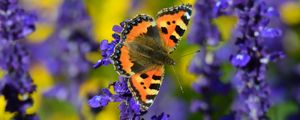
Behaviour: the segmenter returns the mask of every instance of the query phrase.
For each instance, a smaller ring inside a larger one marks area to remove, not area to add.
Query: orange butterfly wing
[[[176,47],[178,44],[185,31],[187,30],[187,26],[191,16],[192,12],[192,6],[189,4],[183,4],[183,5],[166,8],[158,12],[158,17],[156,23],[157,21],[157,26],[160,31],[160,36],[162,39],[164,44],[167,48],[169,53],[170,53],[176,49]]]
[[[134,18],[126,21],[124,27],[124,28],[121,34],[121,43],[117,44],[115,48],[114,52],[111,57],[112,61],[113,59],[113,64],[116,71],[121,75],[129,77],[130,76],[134,74],[135,74],[136,69],[139,68],[144,67],[140,65],[131,60],[130,55],[129,48],[125,45],[123,44],[127,44],[129,42],[133,42],[138,37],[144,34],[147,34],[149,26],[150,27],[156,26],[155,22],[154,22],[152,17],[145,15],[139,15]]]
[[[135,100],[141,105],[141,109],[144,111],[146,111],[153,103],[158,93],[163,79],[164,72],[164,68],[163,66],[159,66],[145,71],[144,72],[135,74],[136,75],[131,76],[128,82],[128,87],[134,97]]]

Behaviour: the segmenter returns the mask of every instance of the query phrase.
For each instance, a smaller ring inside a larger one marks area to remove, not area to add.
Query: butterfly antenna
[[[184,54],[185,55],[180,56],[180,59],[184,58],[186,56],[199,53],[200,51],[200,49],[198,50]]]
[[[184,91],[178,76],[178,73],[177,75],[174,67],[175,66],[171,66],[173,71],[175,75],[175,77],[177,80],[179,84],[181,92],[182,92],[183,95]]]

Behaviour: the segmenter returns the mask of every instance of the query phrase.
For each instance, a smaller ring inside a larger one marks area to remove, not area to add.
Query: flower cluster
[[[195,8],[195,14],[193,18],[193,22],[191,27],[189,31],[188,40],[189,43],[203,45],[211,45],[213,46],[218,44],[220,40],[220,33],[217,28],[213,23],[212,25],[212,19],[213,19],[217,16],[212,13],[216,12],[221,10],[219,10],[215,9],[215,4],[217,3],[213,0],[197,0],[194,6]],[[201,32],[201,34],[198,33]]]
[[[56,79],[56,85],[44,93],[44,96],[48,98],[54,98],[71,102],[80,112],[83,101],[78,94],[80,85],[86,80],[89,72],[92,67],[92,63],[86,59],[86,54],[93,51],[96,51],[98,46],[96,42],[94,42],[90,34],[91,32],[91,23],[84,5],[84,2],[81,0],[64,0],[60,7],[55,31],[48,39],[41,43],[32,45],[32,53],[34,53],[34,58],[39,61],[45,64],[51,73]],[[58,90],[59,91],[66,94],[57,94]],[[36,49],[40,49],[37,52]]]
[[[276,17],[276,12],[273,7],[268,7],[263,1],[259,0],[233,0],[232,7],[236,9],[236,14],[239,20],[237,27],[234,33],[235,45],[238,49],[238,51],[230,57],[230,61],[233,66],[237,68],[237,71],[234,78],[232,82],[236,89],[238,93],[233,108],[236,114],[235,115],[236,119],[241,119],[245,118],[252,119],[267,119],[266,113],[270,105],[269,94],[270,96],[270,89],[268,84],[265,79],[266,69],[266,65],[271,61],[284,57],[283,52],[268,52],[265,47],[263,43],[265,38],[272,38],[277,37],[281,35],[281,31],[279,29],[273,28],[268,27],[272,17]]]
[[[207,49],[210,46],[214,46],[218,44],[220,40],[220,33],[217,28],[213,23],[212,25],[212,20],[218,16],[226,13],[221,12],[222,9],[218,9],[218,7],[225,7],[218,4],[220,3],[213,0],[197,0],[195,4],[195,14],[193,20],[192,26],[190,32],[188,36],[189,40],[188,42],[196,44],[202,47],[199,54],[197,54],[190,65],[189,71],[199,76],[197,81],[192,85],[193,89],[198,93],[204,97],[200,100],[194,100],[191,105],[192,112],[199,112],[203,113],[203,118],[206,120],[212,119],[212,115],[214,111],[213,108],[215,107],[211,102],[212,96],[220,94],[225,94],[229,92],[230,88],[229,84],[225,84],[221,82],[220,77],[221,77],[220,64],[222,64],[218,60],[215,52]]]
[[[115,94],[111,93],[108,88],[103,88],[100,93],[100,94],[93,97],[88,101],[88,104],[94,109],[101,109],[106,106],[107,106],[109,102],[120,102],[119,108],[120,112],[120,119],[123,120],[131,119],[136,120],[141,119],[141,116],[147,112],[140,109],[140,106],[134,99],[130,91],[129,91],[127,83],[128,79],[128,78],[123,77],[119,77],[119,80],[115,81],[114,83],[109,86],[112,87],[113,87]],[[153,120],[168,120],[169,116],[168,114],[162,113],[163,114],[157,116],[155,115],[150,118]]]
[[[89,71],[91,63],[85,59],[85,54],[97,50],[97,43],[94,42],[90,34],[91,32],[91,26],[90,19],[87,14],[82,0],[64,0],[60,8],[57,20],[57,25],[54,33],[44,42],[40,44],[34,45],[32,47],[32,52],[35,52],[34,57],[40,61],[44,62],[52,74],[56,76],[65,76],[70,77],[66,79],[77,79],[82,77]],[[35,51],[35,49],[39,49],[39,51]],[[55,49],[52,47],[55,46]]]
[[[5,110],[9,112],[16,113],[12,119],[26,119],[30,120],[39,118],[34,114],[27,114],[26,109],[32,106],[33,102],[31,95],[36,89],[28,72],[29,60],[29,55],[27,50],[24,46],[20,40],[35,30],[34,23],[36,18],[34,16],[27,13],[22,9],[18,5],[18,0],[1,0],[0,3],[0,57],[0,65],[1,69],[5,70],[6,74],[0,82],[0,93],[4,96],[7,103]]]
[[[124,120],[127,119],[138,119],[141,114],[142,114],[140,108],[139,104],[134,100],[127,86],[127,80],[129,79],[122,77],[120,77],[118,81],[117,81],[110,85],[114,88],[114,90],[115,94],[112,94],[107,88],[103,88],[101,91],[101,94],[99,95],[94,96],[93,98],[89,100],[89,105],[93,108],[98,108],[100,109],[106,106],[110,102],[121,102],[121,104],[119,106],[120,111],[121,111],[120,115],[120,119]]]

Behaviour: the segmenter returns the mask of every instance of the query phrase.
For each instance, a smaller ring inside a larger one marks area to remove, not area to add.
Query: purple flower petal
[[[120,35],[115,33],[111,36],[115,39],[120,39]]]
[[[266,28],[261,31],[261,36],[267,38],[273,38],[278,37],[282,35],[282,31],[278,29],[272,28]]]
[[[109,44],[108,41],[109,40],[102,40],[100,44],[100,50],[103,51],[107,49],[108,49]]]
[[[123,27],[116,25],[114,25],[112,30],[117,33],[121,33],[123,29]]]
[[[267,9],[267,13],[266,14],[271,17],[279,17],[280,16],[277,10],[273,7],[270,7]]]
[[[246,66],[249,62],[251,58],[248,54],[238,54],[236,55],[231,58],[231,64],[237,67],[242,67]]]
[[[141,110],[140,109],[140,105],[133,99],[135,98],[131,98],[129,102],[130,104],[131,109],[135,112],[133,113],[135,113],[139,114]]]
[[[94,108],[100,107],[101,106],[100,102],[102,98],[100,97],[102,96],[94,96],[93,98],[88,101],[89,106],[93,107]]]
[[[93,65],[93,68],[97,68],[103,65],[103,61],[102,60],[98,60],[96,64]]]

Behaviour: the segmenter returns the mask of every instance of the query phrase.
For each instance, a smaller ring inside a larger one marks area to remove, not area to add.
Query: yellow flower
[[[299,24],[300,22],[300,3],[292,1],[293,2],[287,2],[283,5],[282,6],[280,9],[281,17],[283,21],[287,24],[292,25]]]

